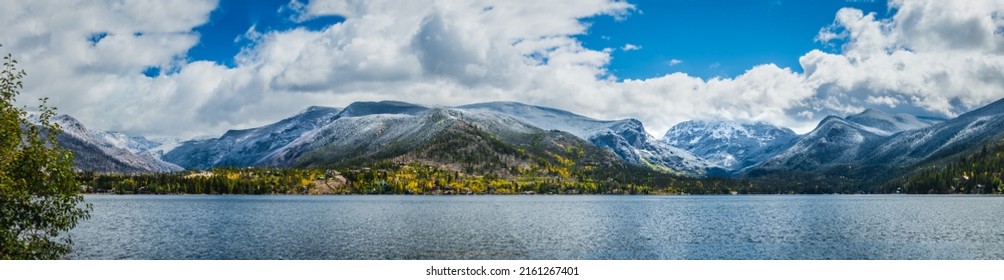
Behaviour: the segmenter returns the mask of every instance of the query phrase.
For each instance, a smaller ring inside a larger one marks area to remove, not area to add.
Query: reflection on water
[[[139,196],[94,196],[85,197],[95,207],[91,217],[71,232],[77,250],[68,257],[78,259],[1000,259],[1004,257],[1004,197],[978,196],[670,196]]]

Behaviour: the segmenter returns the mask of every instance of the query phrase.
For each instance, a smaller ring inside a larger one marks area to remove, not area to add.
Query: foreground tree
[[[78,192],[78,185],[73,168],[73,155],[56,144],[56,135],[61,128],[50,120],[55,115],[54,108],[46,106],[43,98],[34,123],[30,122],[28,112],[15,106],[14,102],[23,84],[24,71],[16,68],[17,61],[9,54],[3,58],[3,64],[0,70],[0,259],[56,259],[70,252],[72,242],[65,232],[73,228],[79,220],[89,217],[90,206],[83,203],[83,198]]]

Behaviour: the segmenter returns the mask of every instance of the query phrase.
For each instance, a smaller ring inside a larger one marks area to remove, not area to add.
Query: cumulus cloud
[[[823,101],[826,97],[838,95],[845,108],[854,108],[868,104],[883,104],[906,112],[952,117],[1004,97],[1004,33],[1004,23],[999,16],[1004,10],[1004,2],[996,1],[891,1],[896,13],[891,19],[876,19],[875,14],[864,14],[859,10],[847,8],[839,10],[833,25],[823,29],[817,39],[825,42],[833,40],[846,40],[841,54],[835,54],[813,51],[801,57],[800,62],[804,69],[807,83],[817,88],[817,96],[806,101],[817,108],[849,113],[834,106],[828,106]]]
[[[789,69],[769,64],[755,67],[734,78],[714,78],[707,80],[681,73],[676,73],[661,77],[642,80],[628,80],[615,85],[621,93],[636,109],[637,116],[643,120],[655,131],[665,131],[672,124],[691,119],[716,119],[740,121],[768,121],[776,124],[803,130],[807,129],[808,123],[791,119],[791,109],[803,105],[802,101],[812,96],[814,92],[805,82],[803,77]]]
[[[92,127],[150,132],[173,129],[184,131],[192,123],[183,123],[189,120],[174,118],[176,112],[170,111],[173,106],[197,105],[205,92],[186,91],[204,83],[206,78],[218,75],[215,71],[211,75],[180,83],[185,77],[184,73],[193,71],[185,61],[184,54],[197,43],[200,35],[192,32],[193,27],[206,23],[210,12],[216,7],[216,1],[194,1],[20,1],[6,2],[0,13],[0,26],[4,26],[0,41],[4,46],[3,51],[13,53],[21,62],[20,66],[28,72],[20,102],[27,105],[40,96],[49,96],[62,113],[69,113],[82,119]],[[156,67],[174,75],[153,79],[143,76],[141,72],[151,67]]]
[[[678,59],[672,59],[667,62],[667,64],[670,66],[674,66],[683,63],[683,61]]]
[[[621,81],[607,70],[614,50],[589,50],[575,37],[589,31],[583,18],[605,15],[628,20],[635,7],[623,1],[596,0],[576,1],[372,1],[338,0],[292,1],[282,9],[291,13],[293,22],[336,14],[346,20],[320,30],[257,31],[253,26],[237,40],[254,42],[234,58],[234,68],[207,61],[189,61],[184,54],[200,41],[193,28],[207,23],[216,1],[172,1],[19,1],[0,11],[0,24],[9,27],[0,36],[5,51],[15,53],[29,72],[25,92],[37,96],[51,96],[58,107],[95,128],[158,136],[189,136],[220,133],[229,128],[245,128],[273,122],[312,105],[344,106],[354,101],[391,99],[433,105],[456,105],[484,101],[507,100],[561,108],[598,118],[638,118],[657,136],[677,122],[690,119],[719,119],[768,122],[806,132],[827,114],[851,114],[875,105],[906,113],[953,116],[1004,96],[1004,4],[998,1],[891,1],[895,15],[886,19],[851,8],[836,12],[833,24],[822,28],[815,39],[824,44],[842,44],[838,54],[814,50],[800,57],[803,73],[769,64],[756,66],[735,77],[704,79],[681,73],[643,79]],[[166,70],[151,79],[141,73],[150,66]],[[642,48],[627,43],[622,52]],[[666,62],[671,66],[683,62],[675,59]]]

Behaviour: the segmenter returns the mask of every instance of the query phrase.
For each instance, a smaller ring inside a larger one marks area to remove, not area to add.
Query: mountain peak
[[[754,138],[771,137],[778,134],[789,134],[794,135],[794,132],[787,128],[778,127],[765,122],[750,122],[746,123],[731,121],[716,121],[694,120],[689,120],[677,124],[670,129],[664,136],[664,140],[672,144],[690,132],[708,132],[707,137],[718,139],[747,138]]]
[[[64,114],[60,114],[52,118],[52,122],[58,124],[63,132],[68,134],[73,135],[79,138],[85,138],[90,132],[80,121],[71,116]],[[36,123],[38,122],[37,116],[31,120]]]
[[[775,126],[762,122],[744,123],[729,121],[714,121],[692,120],[679,123],[674,126],[667,132],[662,140],[668,144],[688,151],[730,171],[738,171],[758,163],[774,155],[793,144],[798,137],[794,132],[789,129]]]

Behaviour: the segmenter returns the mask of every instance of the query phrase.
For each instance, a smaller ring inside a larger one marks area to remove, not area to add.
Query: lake
[[[235,196],[202,196],[88,195],[85,200],[93,205],[92,217],[71,230],[75,251],[67,257],[73,259],[1004,259],[1004,196],[823,195],[703,196]]]

